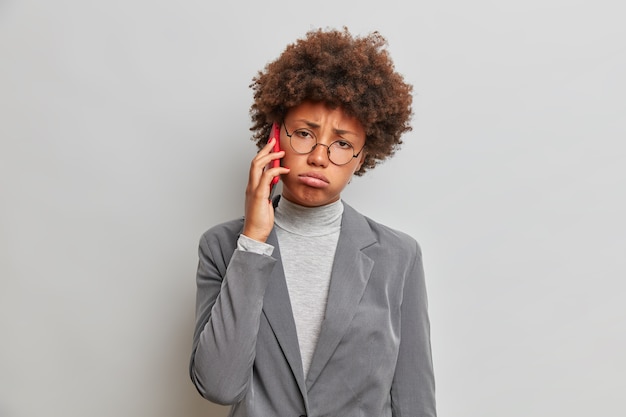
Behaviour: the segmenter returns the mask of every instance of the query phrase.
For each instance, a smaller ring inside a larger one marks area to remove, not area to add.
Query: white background
[[[415,88],[414,123],[399,154],[349,186],[343,198],[366,215],[412,234],[423,248],[429,293],[439,415],[471,417],[584,416],[623,416],[626,363],[626,258],[626,123],[626,6],[618,0],[435,1],[325,1],[307,2],[112,0],[105,2],[70,0],[42,1],[0,0],[0,417],[184,417],[226,416],[226,409],[201,399],[188,378],[187,368],[192,336],[198,237],[208,226],[241,215],[247,167],[256,150],[249,138],[250,79],[290,43],[315,27],[347,27],[357,34],[378,30],[386,37],[398,70]]]

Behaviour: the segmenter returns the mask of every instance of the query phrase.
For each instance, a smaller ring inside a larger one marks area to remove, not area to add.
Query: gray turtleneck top
[[[341,200],[321,207],[302,207],[281,197],[275,211],[275,228],[278,240],[297,333],[305,378],[308,371],[319,335],[325,311],[333,262],[340,231],[343,206]],[[252,251],[268,255],[273,252],[273,247],[269,244],[255,241],[242,235],[239,240],[239,249]]]

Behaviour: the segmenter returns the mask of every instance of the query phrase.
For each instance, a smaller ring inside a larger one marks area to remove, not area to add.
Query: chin
[[[290,193],[286,194],[288,195],[282,194],[286,199],[296,204],[307,207],[317,207],[329,204],[338,200],[340,196],[335,196],[319,195],[319,193],[304,193],[301,195]]]
[[[314,207],[326,205],[339,200],[340,195],[334,193],[328,187],[324,188],[315,188],[306,186],[299,184],[291,184],[287,181],[283,181],[283,187],[282,196],[292,202],[307,207]]]

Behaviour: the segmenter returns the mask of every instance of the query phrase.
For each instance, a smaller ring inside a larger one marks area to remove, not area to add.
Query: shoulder
[[[365,229],[364,233],[370,233],[378,244],[375,245],[381,248],[386,248],[390,251],[401,252],[405,254],[421,257],[421,247],[415,238],[403,231],[390,227],[362,214],[349,205],[344,202],[344,215],[353,219],[352,222],[360,223],[360,228]]]
[[[243,230],[244,217],[240,217],[225,222],[214,225],[205,231],[202,235],[204,237],[216,237],[214,238],[229,236],[234,234],[238,234]]]
[[[237,241],[243,229],[243,217],[217,224],[211,227],[202,234],[200,238],[200,249],[218,249],[223,252],[232,253],[237,244]]]

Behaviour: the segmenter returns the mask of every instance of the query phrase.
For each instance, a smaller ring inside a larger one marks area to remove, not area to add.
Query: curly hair
[[[327,30],[318,29],[308,32],[305,37],[287,46],[278,59],[269,63],[254,77],[250,86],[254,93],[254,100],[250,109],[252,138],[260,149],[267,141],[272,123],[282,121],[289,109],[307,100],[323,102],[331,108],[339,107],[360,122],[366,133],[366,157],[357,175],[361,175],[395,153],[402,143],[401,134],[411,130],[410,122],[412,115],[412,88],[396,70],[387,50],[387,40],[377,31],[364,36],[352,36],[344,26],[343,31],[333,29]]]

